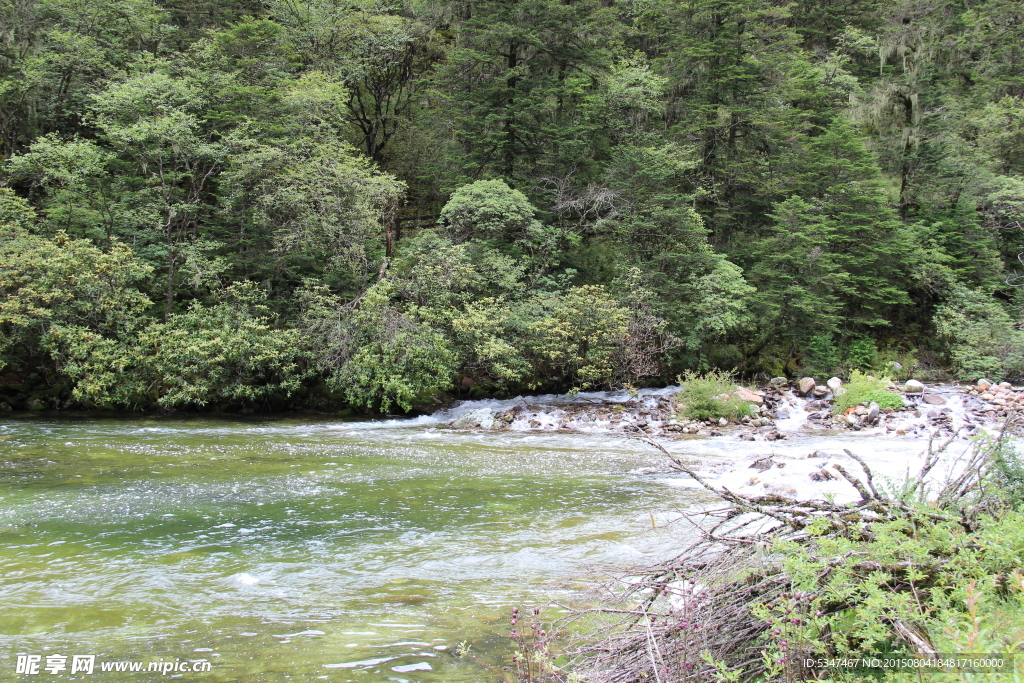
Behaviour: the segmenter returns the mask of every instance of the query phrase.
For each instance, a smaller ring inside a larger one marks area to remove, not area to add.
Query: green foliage
[[[856,338],[847,343],[845,350],[846,364],[853,369],[865,370],[874,368],[877,363],[877,350],[873,341],[867,338]]]
[[[830,334],[819,334],[811,336],[804,351],[803,366],[805,373],[812,376],[822,376],[831,375],[839,371],[840,362],[839,349]]]
[[[1024,508],[1024,456],[1013,441],[1001,438],[990,446],[992,455],[993,469],[992,477],[1000,492],[1010,504],[1020,508]]]
[[[632,313],[600,287],[585,286],[570,289],[563,293],[542,293],[513,304],[485,299],[482,304],[467,306],[466,315],[453,321],[454,330],[464,344],[473,375],[504,391],[512,391],[519,383],[534,389],[594,388],[611,385],[617,379],[628,381],[628,367],[621,357],[627,350]]]
[[[72,240],[60,232],[53,240],[26,233],[13,223],[0,226],[0,367],[22,372],[42,371],[53,382],[59,369],[64,336],[73,332],[113,340],[133,332],[151,301],[135,287],[152,272],[150,268],[136,259],[130,249],[116,242],[108,251],[99,249],[86,240]]]
[[[1024,333],[1016,329],[1010,315],[1000,303],[981,292],[960,286],[953,288],[944,303],[937,308],[935,315],[935,327],[949,354],[953,368],[959,378],[969,380],[988,377],[994,380],[1015,379],[1024,373]]]
[[[346,305],[324,286],[310,283],[300,295],[303,301],[302,321],[305,345],[311,352],[319,369],[325,374],[329,386],[344,393],[346,400],[353,404],[388,411],[394,404],[408,411],[417,402],[429,400],[432,394],[451,386],[457,367],[457,356],[448,338],[416,316],[414,310],[404,314],[391,300],[395,284],[384,280],[369,288],[359,301]]]
[[[353,395],[360,405],[405,405],[468,376],[480,392],[665,381],[684,370],[730,367],[745,373],[884,371],[910,347],[936,375],[940,358],[960,377],[1017,378],[1024,370],[1024,354],[1009,286],[1016,284],[1024,193],[1021,23],[1011,0],[921,8],[873,2],[780,5],[764,0],[659,0],[621,5],[592,0],[406,4],[328,3],[116,0],[34,1],[0,4],[4,48],[0,64],[0,223],[63,242],[68,258],[88,263],[87,245],[111,257],[131,245],[129,279],[112,284],[157,305],[116,330],[84,325],[70,338],[95,333],[111,344],[126,344],[158,314],[168,324],[179,315],[211,316],[232,283],[259,282],[273,330],[306,330],[304,280],[322,284],[352,325],[362,359]],[[40,299],[36,324],[8,328],[4,349],[4,362],[70,401],[74,384],[42,343],[47,300]],[[585,301],[610,318],[604,328],[566,308]],[[337,362],[324,363],[317,380],[340,388]],[[48,263],[22,234],[17,250]],[[134,264],[152,269],[135,279]]]
[[[1008,653],[1017,648],[1024,633],[1013,620],[1024,614],[1024,589],[1018,567],[1024,548],[1020,525],[1024,518],[1019,510],[1009,510],[997,516],[983,515],[968,530],[953,516],[934,515],[932,508],[919,507],[905,518],[874,524],[870,535],[821,537],[807,549],[784,543],[775,548],[781,554],[785,571],[792,577],[792,591],[811,596],[809,605],[801,606],[794,600],[762,606],[757,613],[774,627],[768,646],[778,655],[778,643],[785,642],[783,657],[827,654],[845,657],[872,656],[900,650],[898,627],[916,633],[938,651]]]
[[[684,417],[696,420],[716,420],[722,417],[734,419],[752,415],[751,404],[732,394],[736,387],[730,373],[717,370],[713,370],[705,373],[687,371],[677,379],[682,387],[675,399],[684,406],[679,410]]]
[[[220,302],[208,307],[195,302],[184,312],[172,314],[166,322],[152,322],[130,337],[116,340],[91,334],[81,328],[60,331],[55,340],[62,352],[65,373],[76,382],[73,397],[88,404],[146,407],[154,404],[165,407],[256,405],[269,400],[279,401],[297,390],[308,373],[298,330],[274,330],[265,303],[265,293],[250,282],[235,283],[220,294]]]
[[[878,378],[863,373],[858,370],[852,370],[849,382],[843,386],[845,392],[836,397],[833,411],[840,414],[851,407],[864,403],[874,402],[878,404],[880,408],[892,408],[897,409],[904,406],[904,401],[901,395],[889,389],[890,380],[887,376]]]

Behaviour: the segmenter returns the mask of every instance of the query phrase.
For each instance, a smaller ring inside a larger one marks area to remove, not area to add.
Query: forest
[[[45,408],[272,410],[322,408],[385,412],[423,407],[435,399],[670,384],[683,372],[722,369],[749,378],[866,371],[923,378],[1011,380],[1024,374],[1021,258],[1024,235],[1024,8],[1015,0],[296,0],[0,0],[0,408]]]

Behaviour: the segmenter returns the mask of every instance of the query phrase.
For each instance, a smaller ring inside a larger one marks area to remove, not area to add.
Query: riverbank
[[[792,382],[782,379],[752,389],[737,387],[735,393],[751,404],[752,414],[738,419],[690,420],[682,416],[676,396],[680,388],[644,389],[637,392],[595,392],[566,395],[523,396],[506,400],[467,401],[432,414],[430,421],[455,429],[601,433],[629,435],[642,434],[658,438],[713,437],[727,436],[749,441],[778,441],[802,432],[862,431],[866,433],[917,436],[933,432],[967,438],[1002,422],[1010,413],[1024,407],[1024,388],[1014,388],[1008,383],[995,385],[982,379],[977,385],[925,384],[912,380],[896,389],[905,402],[903,408],[879,408],[870,404],[854,406],[838,415],[833,410],[836,398],[845,390],[836,377],[823,384],[806,378]]]

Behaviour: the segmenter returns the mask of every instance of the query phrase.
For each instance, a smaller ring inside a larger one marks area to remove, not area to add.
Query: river
[[[17,654],[97,655],[96,661],[209,660],[213,668],[203,681],[481,681],[487,672],[452,650],[466,640],[483,660],[509,650],[507,619],[512,604],[532,605],[567,596],[593,567],[636,561],[666,545],[665,535],[650,531],[652,512],[658,520],[692,496],[659,482],[649,470],[665,463],[643,443],[599,436],[462,433],[409,421],[347,422],[300,419],[56,419],[41,417],[6,421],[0,432],[0,658],[0,680],[10,680]],[[129,675],[97,673],[84,679],[127,680]],[[136,675],[130,680],[164,680],[159,674]]]
[[[185,680],[266,682],[289,681],[408,681],[462,683],[496,680],[476,660],[455,655],[456,646],[466,640],[481,661],[495,662],[511,652],[507,622],[510,608],[568,600],[610,567],[628,567],[666,554],[684,532],[666,522],[706,495],[668,472],[664,456],[640,441],[605,434],[462,431],[441,428],[436,420],[343,421],[302,418],[199,419],[28,416],[4,421],[0,433],[0,680],[12,680],[18,655],[79,655],[96,655],[95,674],[24,676],[20,680],[166,680],[165,675],[101,673],[101,662],[210,662],[210,673],[182,675]],[[774,444],[698,438],[675,442],[672,449],[718,468],[768,452],[798,460],[822,445],[823,436],[794,435]],[[850,434],[831,438],[884,461],[901,461],[920,450],[921,440]],[[757,484],[745,467],[732,470],[737,486]],[[796,464],[775,474],[807,479]]]

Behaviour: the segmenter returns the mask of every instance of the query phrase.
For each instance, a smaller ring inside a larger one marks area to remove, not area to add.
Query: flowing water
[[[188,681],[442,681],[453,683],[496,680],[476,661],[453,653],[459,642],[468,641],[481,660],[497,661],[511,651],[507,618],[511,607],[569,599],[604,566],[628,566],[667,553],[682,531],[663,522],[706,495],[667,473],[665,458],[642,442],[603,434],[465,431],[445,429],[438,418],[370,422],[298,419],[128,419],[24,417],[0,425],[0,680],[165,680],[161,673],[102,673],[100,662],[207,661],[210,673],[181,675]],[[794,465],[767,473],[807,481],[796,461],[823,444],[825,437],[795,434],[784,442],[752,443],[723,438],[679,440],[671,448],[716,470],[772,452]],[[97,655],[94,674],[14,676],[18,654],[67,655]],[[920,440],[851,434],[830,438],[886,461],[901,462],[920,450]],[[744,466],[731,467],[736,486],[762,487]]]
[[[39,419],[7,420],[0,432],[0,680],[13,680],[17,654],[65,655],[94,654],[101,661],[209,660],[212,672],[184,677],[220,681],[470,681],[493,680],[479,665],[452,652],[457,643],[468,640],[484,660],[509,651],[507,619],[511,605],[543,603],[571,593],[590,566],[633,562],[665,545],[665,534],[650,533],[652,519],[695,497],[658,481],[647,469],[665,464],[647,446],[628,440],[594,436],[465,433],[439,429],[422,421],[347,422],[280,419],[238,421],[203,419]],[[164,680],[162,675],[99,673],[81,680]]]

